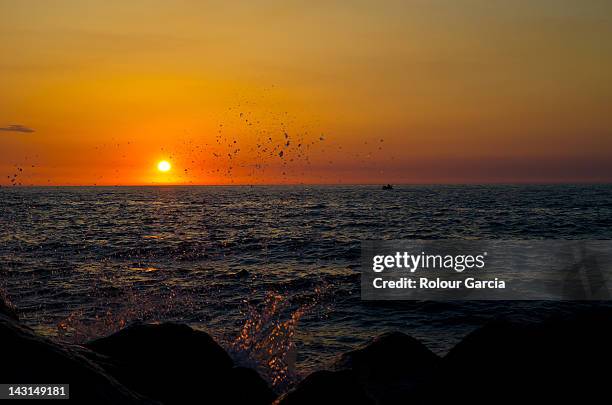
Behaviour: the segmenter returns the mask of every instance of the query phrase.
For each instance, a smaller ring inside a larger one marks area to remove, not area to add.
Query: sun
[[[168,172],[171,168],[171,164],[167,161],[163,160],[157,163],[157,169],[162,172]]]

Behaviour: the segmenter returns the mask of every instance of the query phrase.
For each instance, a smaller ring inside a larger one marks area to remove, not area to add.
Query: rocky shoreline
[[[343,354],[326,370],[316,371],[305,378],[290,391],[278,397],[255,370],[237,366],[223,348],[204,332],[176,323],[134,324],[112,335],[80,345],[63,344],[41,337],[19,322],[18,312],[0,298],[0,371],[0,383],[70,383],[70,402],[82,404],[249,404],[258,405],[393,404],[502,403],[605,403],[608,396],[609,371],[612,359],[612,310],[594,310],[563,319],[554,319],[538,324],[518,324],[499,321],[482,327],[467,336],[444,357],[439,357],[417,340],[400,332],[385,333],[361,348]]]

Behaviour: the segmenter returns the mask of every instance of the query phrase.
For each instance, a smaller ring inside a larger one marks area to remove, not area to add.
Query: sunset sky
[[[0,185],[48,185],[323,183],[435,183],[612,181],[612,2],[605,0],[460,1],[454,0],[376,1],[103,1],[0,1]],[[161,160],[169,161],[171,169],[163,173],[157,167]]]

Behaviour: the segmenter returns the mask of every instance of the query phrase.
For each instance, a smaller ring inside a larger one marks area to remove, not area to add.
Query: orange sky
[[[612,4],[608,1],[550,0],[528,1],[455,0],[371,1],[260,1],[238,2],[214,1],[0,1],[0,185],[21,185],[317,183],[386,183],[545,182],[612,181],[612,20]],[[155,169],[159,160],[170,160],[173,170],[163,174]]]

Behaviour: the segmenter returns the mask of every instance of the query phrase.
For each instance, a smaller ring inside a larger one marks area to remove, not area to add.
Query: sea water
[[[135,320],[156,321],[177,320],[209,332],[239,361],[256,367],[276,386],[296,375],[326,366],[337,354],[350,349],[385,331],[398,330],[416,337],[437,353],[443,354],[470,331],[494,318],[507,317],[528,321],[604,303],[500,302],[361,302],[359,284],[360,241],[368,239],[612,239],[612,185],[477,185],[469,186],[398,186],[386,192],[375,186],[110,187],[0,188],[0,286],[22,313],[22,320],[39,332],[60,339],[78,342],[108,334]]]

